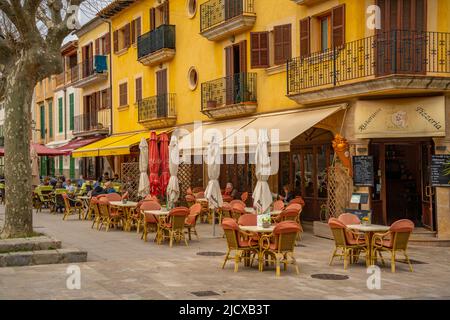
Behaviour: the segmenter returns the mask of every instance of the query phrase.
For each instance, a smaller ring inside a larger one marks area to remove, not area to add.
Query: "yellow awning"
[[[76,158],[83,157],[95,157],[99,156],[99,149],[128,138],[136,134],[124,134],[122,135],[114,135],[95,142],[75,150],[72,153],[72,157]]]
[[[141,133],[137,133],[120,140],[99,148],[99,156],[106,156],[123,155],[130,154],[130,148],[135,145],[139,144],[142,138],[149,139],[150,135],[150,132],[143,132]]]

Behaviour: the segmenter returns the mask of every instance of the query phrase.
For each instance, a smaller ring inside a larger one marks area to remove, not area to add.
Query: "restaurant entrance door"
[[[429,139],[394,139],[389,140],[373,140],[370,148],[371,153],[374,157],[374,167],[375,185],[372,191],[372,208],[374,212],[374,223],[391,224],[398,219],[411,219],[417,227],[423,226],[433,231],[434,227],[434,221],[433,217],[435,204],[434,188],[430,185],[430,163],[433,150],[433,141]]]

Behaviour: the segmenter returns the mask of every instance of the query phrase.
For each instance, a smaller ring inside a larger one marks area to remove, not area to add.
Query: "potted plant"
[[[269,217],[264,217],[262,220],[262,224],[263,228],[269,228],[271,225],[271,218]]]

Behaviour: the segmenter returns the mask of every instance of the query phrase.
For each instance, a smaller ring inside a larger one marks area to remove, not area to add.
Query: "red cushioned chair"
[[[106,232],[108,232],[111,225],[112,226],[116,228],[120,226],[121,224],[123,227],[123,219],[119,212],[117,211],[111,210],[110,204],[107,198],[108,197],[101,197],[98,201],[98,205],[101,217],[101,223],[99,229],[100,231],[103,226],[105,226]]]
[[[188,208],[184,207],[176,207],[170,211],[168,218],[168,222],[162,224],[161,229],[162,233],[161,236],[162,236],[161,240],[169,239],[170,243],[170,247],[172,247],[173,241],[179,242],[183,239],[187,247],[188,243],[186,238],[184,235],[184,229],[185,221],[190,212]]]
[[[138,213],[141,218],[141,219],[143,226],[143,232],[141,238],[145,241],[147,241],[147,236],[149,231],[156,231],[157,229],[158,222],[157,218],[153,215],[149,213],[145,213],[145,211],[152,210],[159,210],[161,209],[161,205],[155,201],[151,200],[144,200],[142,201],[141,201],[137,210]]]
[[[223,270],[227,261],[233,259],[234,261],[234,271],[237,272],[238,270],[238,266],[242,258],[249,263],[251,254],[256,255],[258,251],[258,243],[249,237],[251,235],[250,234],[239,230],[239,226],[235,220],[231,218],[224,218],[222,222],[222,227],[226,236],[228,249],[222,267]],[[243,235],[249,238],[247,240],[243,240],[242,237]],[[231,251],[234,251],[234,256],[230,257]]]
[[[193,232],[199,241],[199,237],[196,228],[197,221],[200,215],[202,209],[201,204],[197,203],[195,204],[189,208],[189,214],[186,219],[185,223],[185,227],[187,230],[189,240],[191,240],[191,232]]]
[[[278,200],[274,202],[273,206],[273,210],[284,210],[285,208],[284,202],[282,200]]]

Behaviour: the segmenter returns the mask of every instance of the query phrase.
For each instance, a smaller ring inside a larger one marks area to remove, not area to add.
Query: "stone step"
[[[29,251],[2,253],[0,255],[0,267],[24,266],[37,265],[49,264],[70,263],[78,263],[87,261],[87,252],[74,248],[69,248],[65,249],[45,250]]]
[[[33,251],[42,250],[52,250],[61,248],[61,241],[44,235],[44,236],[31,237],[27,238],[22,238],[4,239],[0,240],[0,253],[13,252]]]

